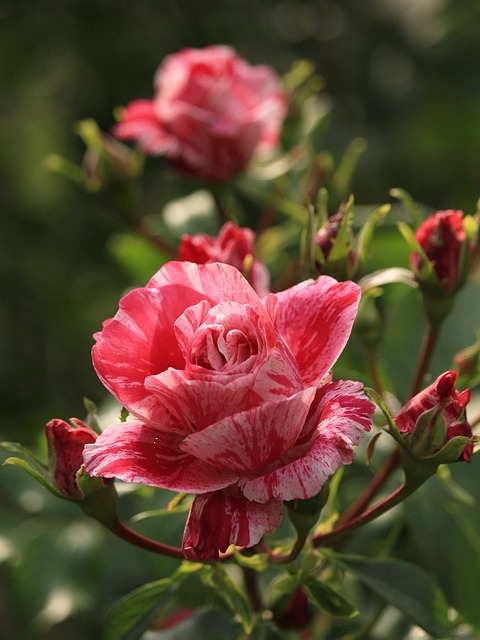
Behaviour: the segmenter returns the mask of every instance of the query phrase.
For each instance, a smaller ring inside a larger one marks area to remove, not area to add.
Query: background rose
[[[198,233],[193,235],[183,234],[181,240],[178,252],[179,260],[194,262],[198,264],[205,264],[215,262],[220,262],[234,266],[245,275],[252,286],[261,298],[269,292],[270,276],[266,267],[261,261],[254,257],[254,232],[246,227],[239,227],[230,221],[222,226],[216,238],[204,233]]]
[[[112,130],[118,138],[137,140],[145,153],[151,155],[163,155],[171,159],[179,169],[203,179],[215,182],[226,180],[242,171],[257,150],[269,150],[276,146],[286,109],[286,99],[280,87],[279,78],[271,68],[265,65],[251,66],[227,46],[211,46],[200,50],[187,49],[166,58],[155,75],[155,95],[153,100],[140,100],[130,103],[124,110],[119,124]]]
[[[330,382],[329,372],[349,337],[360,295],[360,288],[352,282],[339,283],[328,277],[305,281],[283,292],[260,299],[235,267],[218,263],[203,265],[174,261],[162,267],[145,288],[133,290],[121,300],[118,314],[106,323],[93,350],[94,366],[103,383],[136,418],[126,423],[109,427],[84,453],[87,473],[197,494],[185,528],[183,546],[186,557],[215,558],[232,543],[247,547],[256,544],[266,532],[280,524],[282,513],[281,501],[314,497],[340,464],[351,462],[354,454],[352,447],[369,427],[373,405],[363,396],[361,383],[348,381]]]

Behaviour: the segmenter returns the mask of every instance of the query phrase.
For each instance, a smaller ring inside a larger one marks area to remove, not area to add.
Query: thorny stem
[[[371,508],[340,526],[338,526],[329,533],[319,534],[313,537],[312,542],[315,547],[329,547],[334,546],[336,542],[360,527],[375,519],[392,508],[400,503],[411,494],[411,489],[404,483],[389,496],[379,502]]]
[[[439,327],[433,327],[430,323],[427,328],[424,336],[419,359],[417,365],[410,392],[409,398],[411,398],[417,394],[422,389],[424,378],[429,366],[432,355],[436,345],[439,333]]]
[[[136,532],[128,527],[117,518],[115,521],[108,526],[109,530],[122,539],[129,543],[152,552],[180,559],[185,559],[182,550],[179,548],[154,541]]]
[[[400,454],[398,450],[395,450],[378,471],[373,478],[370,483],[356,501],[341,515],[336,524],[336,527],[341,526],[357,518],[368,506],[380,489],[384,483],[390,476],[399,464],[400,460]]]

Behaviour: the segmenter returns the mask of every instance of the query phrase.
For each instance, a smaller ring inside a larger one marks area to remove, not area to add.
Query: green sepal
[[[306,593],[310,602],[317,608],[326,612],[333,616],[350,618],[358,615],[359,611],[342,595],[325,583],[312,576],[308,576],[302,586]]]
[[[394,188],[389,191],[390,195],[400,201],[405,207],[410,214],[411,217],[416,228],[418,228],[423,222],[420,210],[420,208],[409,193],[405,190],[400,188]]]
[[[25,471],[40,484],[56,496],[64,499],[68,499],[55,486],[48,467],[44,464],[31,452],[25,447],[17,443],[9,442],[1,442],[0,446],[13,453],[19,454],[23,457],[10,457],[5,460],[3,464],[15,465],[20,467]]]
[[[442,448],[433,455],[425,459],[426,462],[437,465],[457,462],[465,446],[472,443],[478,443],[480,439],[479,437],[470,438],[463,436],[456,436],[448,441]]]
[[[246,555],[245,553],[241,553],[237,547],[234,547],[233,552],[234,558],[238,565],[243,567],[248,568],[260,573],[264,572],[267,568],[269,563],[268,555],[264,553],[256,553],[252,555]]]
[[[373,236],[374,231],[379,221],[387,215],[391,209],[391,205],[387,204],[379,207],[372,212],[362,227],[362,229],[357,238],[357,244],[356,251],[359,265],[363,270],[367,264],[369,246]]]
[[[114,530],[117,519],[117,506],[118,498],[114,483],[110,481],[106,485],[103,479],[90,476],[82,465],[76,476],[78,485],[83,497],[78,503],[85,514],[91,517],[99,522],[109,529]]]
[[[351,195],[345,205],[344,215],[343,215],[338,233],[333,241],[331,250],[326,262],[328,264],[337,263],[340,261],[344,262],[352,250],[350,237],[353,220],[353,213],[354,197]]]
[[[405,441],[404,437],[399,431],[394,420],[380,395],[373,389],[365,386],[364,391],[370,398],[381,410],[386,420],[388,428],[387,429],[388,433],[393,437],[403,450],[408,451],[408,446]]]
[[[290,520],[297,532],[299,540],[306,540],[308,534],[317,522],[320,514],[328,499],[329,493],[329,482],[327,482],[316,496],[304,500],[298,499],[284,502]]]
[[[98,421],[98,416],[97,407],[95,403],[88,398],[84,397],[83,402],[85,408],[87,412],[87,415],[85,419],[85,424],[91,429],[98,435],[100,435],[101,431]]]
[[[446,426],[442,414],[442,405],[439,405],[423,412],[416,421],[413,431],[406,437],[412,453],[415,457],[422,458],[428,457],[437,452],[441,448],[445,441],[446,437]]]

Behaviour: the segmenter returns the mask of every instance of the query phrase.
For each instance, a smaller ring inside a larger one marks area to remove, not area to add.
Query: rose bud
[[[463,285],[468,272],[471,256],[471,247],[467,241],[468,237],[464,224],[464,219],[462,211],[455,210],[437,211],[424,221],[416,231],[415,238],[428,260],[432,264],[434,273],[439,286],[447,293],[453,293]],[[411,255],[411,264],[418,276],[421,283],[425,268],[425,261],[419,253],[414,251]],[[463,265],[466,259],[467,268]]]
[[[244,275],[258,294],[263,298],[269,291],[270,276],[266,266],[259,260],[254,257],[254,232],[248,228],[241,228],[228,221],[220,230],[217,238],[201,233],[193,235],[183,234],[178,252],[179,260],[193,262],[199,264],[206,264],[214,262],[220,262],[234,266]]]
[[[223,182],[243,171],[256,151],[272,150],[277,144],[286,110],[286,98],[280,86],[280,81],[274,70],[265,65],[251,66],[227,46],[211,46],[203,49],[185,49],[166,58],[155,75],[155,97],[150,100],[138,100],[131,103],[124,109],[118,125],[113,128],[114,135],[121,139],[136,140],[145,154],[165,156],[171,160],[176,168],[185,173],[210,182]]]
[[[64,497],[76,501],[83,500],[84,494],[78,483],[78,474],[83,464],[83,450],[85,445],[94,443],[97,436],[86,424],[75,418],[71,418],[72,426],[60,419],[53,419],[46,426],[45,430],[48,447],[48,460],[54,483],[56,487]],[[91,480],[97,484],[99,481]]]
[[[454,388],[457,374],[453,371],[449,371],[439,376],[432,384],[412,398],[400,411],[395,418],[396,425],[400,433],[408,434],[406,440],[413,455],[418,458],[429,459],[437,464],[453,462],[459,460],[469,462],[473,451],[473,440],[472,431],[466,417],[466,406],[470,399],[470,389],[459,392]]]

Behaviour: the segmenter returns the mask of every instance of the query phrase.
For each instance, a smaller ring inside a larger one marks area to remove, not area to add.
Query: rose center
[[[191,356],[192,363],[207,369],[220,370],[227,366],[229,368],[236,366],[246,361],[252,356],[257,354],[258,350],[256,340],[251,340],[241,329],[228,329],[222,325],[211,325],[203,331],[198,340],[192,345]]]

